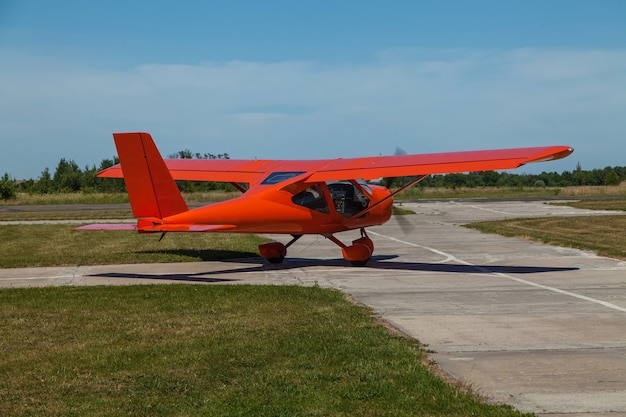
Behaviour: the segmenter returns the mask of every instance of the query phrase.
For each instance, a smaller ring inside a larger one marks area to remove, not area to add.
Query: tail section
[[[153,217],[160,219],[189,210],[180,192],[150,135],[146,133],[113,133],[114,138],[120,162],[134,217],[138,218]]]

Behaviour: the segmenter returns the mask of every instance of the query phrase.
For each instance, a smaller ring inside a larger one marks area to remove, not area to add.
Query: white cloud
[[[143,130],[152,132],[164,155],[185,148],[200,152],[227,153],[236,158],[316,158],[360,156],[392,152],[397,145],[413,153],[535,145],[562,144],[575,146],[577,153],[566,164],[535,166],[534,171],[572,169],[579,160],[585,168],[626,164],[626,124],[622,121],[626,110],[626,51],[580,50],[446,51],[404,50],[382,51],[374,61],[360,65],[326,66],[313,62],[252,62],[238,61],[192,65],[146,65],[125,69],[95,67],[48,57],[35,57],[13,51],[2,51],[10,64],[0,67],[0,132],[4,146],[0,159],[0,173],[7,171],[18,177],[37,176],[45,166],[52,168],[61,157],[74,158],[79,164],[96,163],[114,152],[110,134],[114,131]]]

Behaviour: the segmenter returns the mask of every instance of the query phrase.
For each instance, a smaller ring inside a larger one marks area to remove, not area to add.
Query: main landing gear
[[[279,242],[273,242],[262,244],[258,246],[259,253],[262,257],[266,258],[269,262],[274,264],[281,263],[284,259],[286,255],[288,247],[302,237],[302,235],[292,235],[293,239],[286,244]]]
[[[374,250],[374,246],[372,240],[368,237],[364,228],[360,228],[361,237],[353,241],[351,245],[347,246],[331,234],[324,236],[342,248],[343,258],[348,261],[354,266],[365,266],[370,259]],[[293,239],[285,245],[279,242],[272,242],[260,245],[258,247],[260,255],[265,258],[271,263],[281,263],[284,259],[287,253],[287,248],[303,235],[292,235]]]

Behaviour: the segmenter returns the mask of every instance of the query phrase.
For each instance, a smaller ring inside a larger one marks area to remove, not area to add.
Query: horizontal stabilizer
[[[138,227],[134,224],[121,224],[105,223],[103,224],[91,224],[83,226],[77,227],[73,230],[84,230],[101,231],[105,230],[130,231],[136,231]]]
[[[237,226],[231,225],[207,225],[185,224],[155,224],[155,225],[144,227],[137,229],[141,232],[214,232],[230,230],[235,228]]]
[[[206,225],[184,224],[156,224],[139,228],[134,224],[119,224],[106,223],[102,224],[92,224],[78,227],[74,230],[103,231],[109,230],[124,231],[137,231],[145,233],[174,232],[214,232],[230,230],[236,227],[233,225]]]

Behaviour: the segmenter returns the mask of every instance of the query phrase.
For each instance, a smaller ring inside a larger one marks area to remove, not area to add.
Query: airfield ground
[[[508,403],[523,411],[552,416],[626,416],[626,262],[597,256],[585,251],[549,246],[528,241],[485,234],[458,226],[465,223],[516,217],[603,215],[616,212],[590,211],[544,204],[540,201],[525,202],[461,201],[407,203],[403,206],[419,213],[370,230],[376,247],[376,258],[365,268],[350,267],[341,259],[338,247],[321,237],[306,237],[290,248],[287,261],[280,265],[268,265],[259,259],[194,263],[15,269],[0,269],[0,286],[7,287],[58,285],[116,285],[164,282],[235,284],[317,285],[340,289],[372,308],[392,325],[423,343],[433,352],[432,357],[445,371],[492,401]]]

